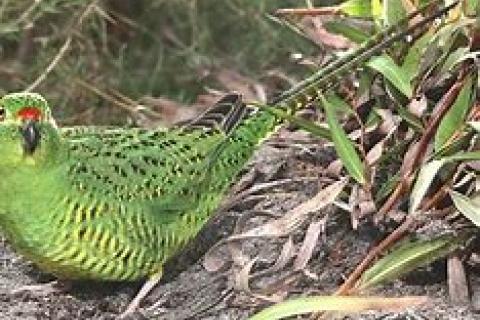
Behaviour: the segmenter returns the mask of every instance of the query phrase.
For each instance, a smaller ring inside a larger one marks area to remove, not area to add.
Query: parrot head
[[[8,167],[23,164],[35,165],[41,163],[48,158],[51,153],[58,147],[59,136],[47,102],[41,95],[34,93],[14,93],[3,96],[0,100],[0,166]]]

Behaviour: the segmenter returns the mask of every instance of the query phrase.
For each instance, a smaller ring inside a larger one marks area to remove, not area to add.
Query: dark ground
[[[256,186],[271,181],[284,180],[288,183],[271,188],[250,197],[248,201],[237,203],[229,210],[218,215],[193,243],[191,248],[178,259],[169,265],[170,270],[161,284],[145,303],[145,307],[136,318],[179,319],[244,319],[263,306],[260,301],[245,293],[239,292],[228,294],[233,282],[232,271],[227,269],[216,273],[208,273],[202,265],[203,259],[191,263],[216,242],[232,232],[235,222],[239,217],[255,210],[266,210],[278,214],[284,213],[316,194],[325,176],[324,167],[333,157],[332,153],[303,134],[284,134],[263,147],[247,174]],[[10,251],[6,242],[0,244],[0,319],[112,319],[123,310],[141,284],[128,284],[80,283],[68,293],[41,297],[30,294],[11,295],[11,291],[23,285],[45,282],[51,279]],[[333,292],[364,255],[372,244],[383,236],[372,227],[362,226],[356,231],[351,231],[348,214],[337,209],[330,209],[312,216],[309,222],[322,219],[327,212],[326,235],[321,235],[307,269],[316,276],[316,280],[300,274],[288,288],[289,293],[326,294]],[[445,262],[440,262],[412,273],[408,277],[377,289],[369,294],[389,296],[426,295],[432,298],[433,303],[422,308],[401,313],[369,312],[352,316],[339,316],[335,319],[382,319],[386,320],[415,319],[480,319],[480,313],[475,313],[471,307],[451,305],[448,298],[445,276]],[[276,260],[285,238],[244,240],[241,247],[244,258],[260,257],[253,271],[267,268]],[[287,264],[282,271],[250,282],[253,292],[257,292],[280,277],[290,274],[291,265]],[[301,246],[307,224],[301,227],[291,235],[295,245]],[[472,291],[480,291],[480,278],[478,273],[469,272]],[[248,220],[247,228],[260,224],[266,220],[258,217]],[[228,262],[231,258],[228,250],[220,249],[220,258]]]

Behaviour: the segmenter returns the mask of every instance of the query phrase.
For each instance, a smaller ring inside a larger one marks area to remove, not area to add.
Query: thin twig
[[[118,107],[131,113],[135,113],[135,111],[132,106],[129,105],[104,92],[97,87],[88,83],[83,80],[79,78],[75,78],[74,81],[75,82],[86,89],[91,91],[100,97]]]
[[[27,8],[15,22],[14,24],[18,25],[23,22],[27,20],[27,19],[30,15],[36,8],[40,4],[42,0],[34,0],[34,1],[31,6]]]
[[[76,23],[74,28],[70,31],[64,43],[58,52],[49,64],[42,73],[38,76],[36,80],[25,89],[25,92],[31,92],[42,83],[51,72],[58,64],[64,56],[70,47],[72,41],[73,35],[73,30],[79,27],[83,22],[84,18],[88,15],[90,11],[96,4],[97,0],[93,0],[85,9],[79,17]]]
[[[68,36],[68,37],[59,51],[51,62],[37,79],[25,89],[25,92],[30,92],[34,90],[39,84],[45,80],[48,75],[56,66],[63,57],[67,51],[70,46],[72,40],[72,36]]]

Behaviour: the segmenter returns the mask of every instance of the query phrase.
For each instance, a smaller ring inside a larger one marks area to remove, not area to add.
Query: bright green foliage
[[[362,163],[360,158],[357,153],[353,144],[349,139],[336,117],[334,109],[335,107],[332,102],[322,96],[320,98],[324,108],[327,122],[331,132],[333,142],[337,153],[343,164],[349,173],[358,183],[363,184],[367,181],[364,164]]]
[[[460,235],[447,235],[439,236],[433,239],[407,242],[400,245],[387,255],[378,261],[363,274],[358,287],[361,290],[372,287],[384,282],[390,281],[410,272],[415,269],[429,264],[438,259],[444,257],[448,254],[460,248],[465,241],[470,237],[467,232]]]

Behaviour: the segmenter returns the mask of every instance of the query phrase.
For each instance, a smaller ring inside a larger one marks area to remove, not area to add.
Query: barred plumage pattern
[[[275,117],[265,112],[249,117],[243,117],[248,112],[255,112],[254,108],[235,103],[240,101],[238,94],[226,97],[204,115],[187,125],[167,130],[126,129],[83,127],[61,129],[58,150],[64,150],[58,154],[60,158],[55,166],[46,165],[36,177],[49,175],[49,180],[39,180],[34,191],[24,187],[23,193],[38,193],[45,210],[35,209],[35,222],[20,228],[15,227],[16,222],[10,219],[24,218],[22,214],[5,217],[6,231],[18,249],[42,268],[62,278],[74,279],[133,280],[151,275],[159,271],[164,262],[191,238],[195,235],[221,201],[224,192],[255,150],[256,145],[280,123]],[[220,110],[227,110],[218,120],[229,120],[212,122]],[[210,119],[210,126],[200,126],[205,119]],[[54,180],[55,189],[49,190],[47,184]],[[229,109],[225,109],[224,101],[229,102]],[[216,152],[219,146],[223,146],[220,152]],[[8,101],[9,95],[2,101]]]

